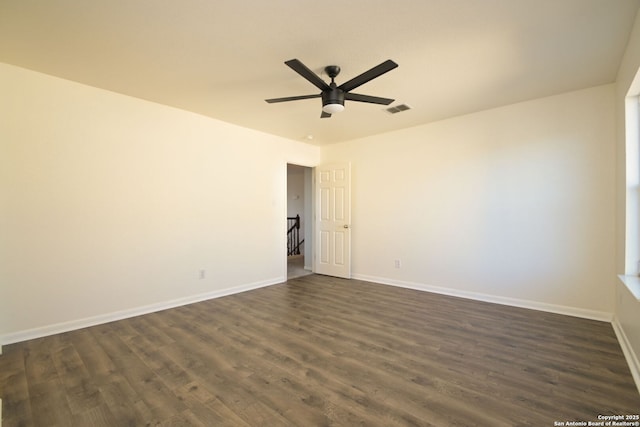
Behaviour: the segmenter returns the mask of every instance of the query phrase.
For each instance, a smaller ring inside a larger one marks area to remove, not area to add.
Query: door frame
[[[304,209],[303,222],[305,225],[305,239],[304,248],[305,266],[309,264],[307,257],[309,257],[312,272],[315,273],[315,172],[315,166],[311,166],[290,161],[286,161],[284,165],[284,193],[285,197],[283,223],[283,247],[282,252],[284,255],[284,281],[288,280],[288,269],[287,242],[286,238],[287,232],[288,201],[290,196],[288,190],[288,164],[305,168],[305,176],[309,177],[310,181],[308,187],[305,178],[304,193]]]

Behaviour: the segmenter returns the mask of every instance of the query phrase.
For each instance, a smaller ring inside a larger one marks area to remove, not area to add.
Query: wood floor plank
[[[118,424],[118,420],[113,415],[107,404],[101,404],[73,415],[73,425],[77,426],[106,427],[111,427],[123,424]]]
[[[6,426],[30,425],[135,426],[141,425],[318,426],[346,426],[553,425],[554,421],[596,421],[599,414],[634,414],[640,412],[640,397],[612,328],[608,323],[421,292],[359,281],[309,275],[278,285],[6,347],[0,359],[0,394]]]
[[[52,353],[52,357],[54,364],[65,389],[68,403],[71,411],[74,414],[84,413],[102,404],[102,399],[98,388],[88,372],[74,346],[66,346]]]
[[[138,403],[142,400],[141,399],[126,379],[119,374],[114,374],[111,382],[101,385],[100,390],[102,396],[113,417],[116,421],[114,425],[121,426],[132,426],[145,425],[150,422],[151,417],[147,417],[148,410],[141,411]]]
[[[33,414],[34,424],[40,426],[66,426],[73,425],[73,417],[67,401],[67,397],[64,390],[64,386],[58,378],[55,378],[29,385],[29,397]]]
[[[98,386],[109,383],[113,378],[117,371],[117,369],[108,353],[103,348],[89,328],[73,332],[72,337],[72,343],[92,379]],[[112,355],[117,357],[117,354]]]
[[[247,425],[231,411],[225,410],[223,406],[219,405],[214,395],[207,390],[198,381],[193,381],[175,390],[176,396],[185,403],[188,408],[189,417],[196,420],[204,425],[210,424],[211,425],[232,425],[232,421],[236,425]]]
[[[128,339],[127,344],[146,365],[171,389],[187,384],[193,381],[192,377],[188,373],[169,358],[165,351],[164,347],[159,343],[144,336],[133,337]]]
[[[18,343],[4,350],[4,354],[0,357],[0,396],[2,400],[3,409],[2,413],[4,426],[18,426],[33,425],[33,421],[24,361],[24,352],[22,343]]]

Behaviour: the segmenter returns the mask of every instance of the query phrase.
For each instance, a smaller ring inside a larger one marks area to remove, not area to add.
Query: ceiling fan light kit
[[[340,67],[335,65],[325,66],[325,71],[331,79],[331,83],[328,84],[296,58],[285,62],[285,64],[291,68],[315,86],[322,91],[320,94],[296,96],[290,97],[269,99],[265,100],[268,103],[286,102],[291,101],[321,97],[322,99],[322,111],[321,118],[329,118],[332,114],[343,111],[345,100],[378,104],[384,105],[388,105],[394,101],[394,99],[377,97],[352,93],[350,91],[387,72],[399,66],[394,61],[388,60],[344,83],[339,86],[334,81],[337,76],[340,72]]]
[[[325,113],[332,114],[336,113],[341,112],[344,110],[344,105],[339,103],[328,103],[324,105],[322,109]]]

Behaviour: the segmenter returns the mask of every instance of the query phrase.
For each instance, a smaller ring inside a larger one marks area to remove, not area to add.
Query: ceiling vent
[[[404,104],[399,104],[399,105],[387,108],[384,110],[390,114],[394,114],[402,112],[411,109],[410,105]]]

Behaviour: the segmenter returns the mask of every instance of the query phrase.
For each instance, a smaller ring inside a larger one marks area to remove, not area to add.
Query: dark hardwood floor
[[[555,421],[598,421],[598,415],[639,414],[640,397],[610,324],[571,317],[456,298],[358,281],[311,275],[266,288],[67,333],[6,346],[0,360],[0,394],[3,406],[3,426],[140,426],[152,425],[239,426],[413,426],[553,426]]]

